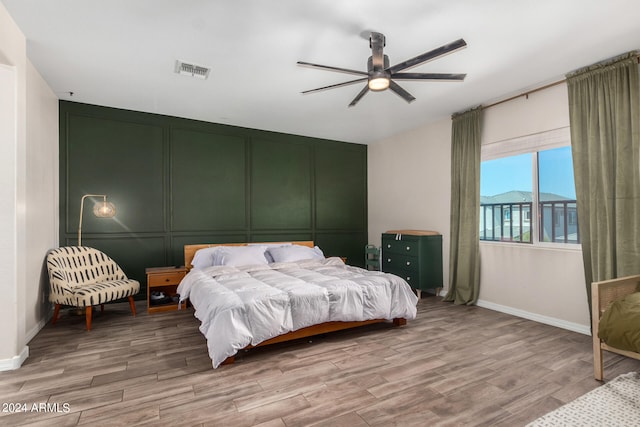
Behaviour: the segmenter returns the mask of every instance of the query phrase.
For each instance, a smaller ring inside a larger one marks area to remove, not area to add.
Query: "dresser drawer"
[[[177,271],[175,272],[167,272],[151,274],[148,275],[148,286],[160,286],[170,284],[179,284],[185,275],[185,271]]]
[[[385,271],[391,274],[393,274],[403,279],[412,287],[418,287],[420,279],[420,274],[419,270],[413,269],[391,268],[387,268]]]
[[[392,268],[398,268],[412,270],[418,270],[419,266],[419,258],[402,254],[402,255],[397,254],[393,253],[388,253],[383,256],[383,262],[385,266],[385,269]]]
[[[387,237],[386,234],[383,238],[382,252],[384,255],[385,252],[390,253],[411,255],[414,256],[418,256],[419,252],[419,241],[416,239],[412,239],[411,236],[403,236],[401,240],[397,240],[393,237]]]

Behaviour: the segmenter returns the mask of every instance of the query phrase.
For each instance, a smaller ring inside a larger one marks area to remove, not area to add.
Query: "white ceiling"
[[[564,73],[640,47],[640,2],[636,0],[344,0],[1,0],[27,38],[28,57],[60,99],[176,116],[232,125],[367,144],[406,131],[480,104],[494,101],[563,78]],[[379,31],[387,36],[385,51],[392,65],[460,38],[467,40],[468,48],[415,68],[411,72],[437,72],[468,73],[465,82],[398,82],[417,99],[410,105],[390,91],[367,94],[356,107],[346,107],[365,84],[358,84],[304,96],[301,91],[358,78],[351,75],[296,66],[298,60],[366,71],[366,62],[371,53],[367,39],[362,32]],[[213,68],[208,81],[173,73],[176,59]]]

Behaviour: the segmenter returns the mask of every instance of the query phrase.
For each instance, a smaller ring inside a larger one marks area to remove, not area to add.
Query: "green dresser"
[[[438,232],[418,230],[392,230],[382,234],[382,270],[399,276],[406,280],[411,287],[418,290],[439,289],[443,286],[442,236]]]

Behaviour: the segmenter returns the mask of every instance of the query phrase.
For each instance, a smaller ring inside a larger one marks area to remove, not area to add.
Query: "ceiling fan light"
[[[375,78],[371,78],[368,82],[368,86],[371,91],[381,91],[385,90],[389,87],[390,83],[390,82],[389,78],[385,77],[373,77]]]

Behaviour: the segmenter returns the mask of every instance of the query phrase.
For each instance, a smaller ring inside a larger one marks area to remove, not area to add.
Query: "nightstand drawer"
[[[167,272],[151,274],[148,277],[148,286],[163,286],[169,284],[179,284],[185,275],[185,271],[177,271],[175,272]]]

